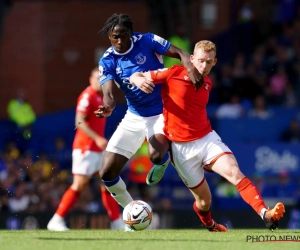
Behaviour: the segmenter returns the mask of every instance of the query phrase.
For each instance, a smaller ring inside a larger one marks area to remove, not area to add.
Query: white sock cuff
[[[264,219],[264,215],[267,210],[268,209],[264,208],[260,211],[260,214],[259,214],[262,219]]]

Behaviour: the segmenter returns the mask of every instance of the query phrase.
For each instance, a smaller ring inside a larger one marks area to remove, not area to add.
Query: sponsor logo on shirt
[[[163,46],[166,46],[167,42],[168,41],[163,38],[159,36],[155,35],[154,36],[154,41],[158,42],[159,43]]]
[[[117,68],[116,69],[116,74],[121,74],[122,72],[121,68],[119,67]]]
[[[139,64],[140,65],[145,63],[146,61],[146,56],[143,56],[142,53],[139,53],[135,58],[137,62],[137,64]]]

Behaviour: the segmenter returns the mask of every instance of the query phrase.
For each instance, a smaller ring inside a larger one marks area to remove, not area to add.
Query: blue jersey
[[[147,94],[129,83],[129,79],[132,74],[136,72],[144,72],[161,68],[164,68],[163,64],[162,55],[170,48],[170,43],[166,40],[158,36],[151,33],[143,34],[135,32],[131,38],[131,47],[126,53],[120,53],[116,52],[113,47],[110,47],[104,54],[99,63],[100,84],[102,85],[109,80],[114,80],[116,84],[125,94],[129,111],[140,116],[147,117],[161,114],[163,106],[161,96],[161,84],[156,85],[153,92],[151,94]]]

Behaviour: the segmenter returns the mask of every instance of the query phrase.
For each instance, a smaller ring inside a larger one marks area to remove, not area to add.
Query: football
[[[131,229],[137,231],[143,230],[145,229],[151,224],[152,220],[152,208],[146,202],[139,200],[135,200],[131,202],[124,208],[123,213],[123,220],[126,226]]]

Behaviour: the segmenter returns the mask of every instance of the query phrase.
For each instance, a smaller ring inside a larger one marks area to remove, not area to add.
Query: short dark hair
[[[110,17],[109,17],[103,27],[99,32],[103,33],[105,35],[109,35],[109,33],[113,30],[115,26],[120,25],[121,25],[127,28],[132,34],[133,32],[133,23],[129,16],[126,14],[121,13],[119,14],[115,13]]]

